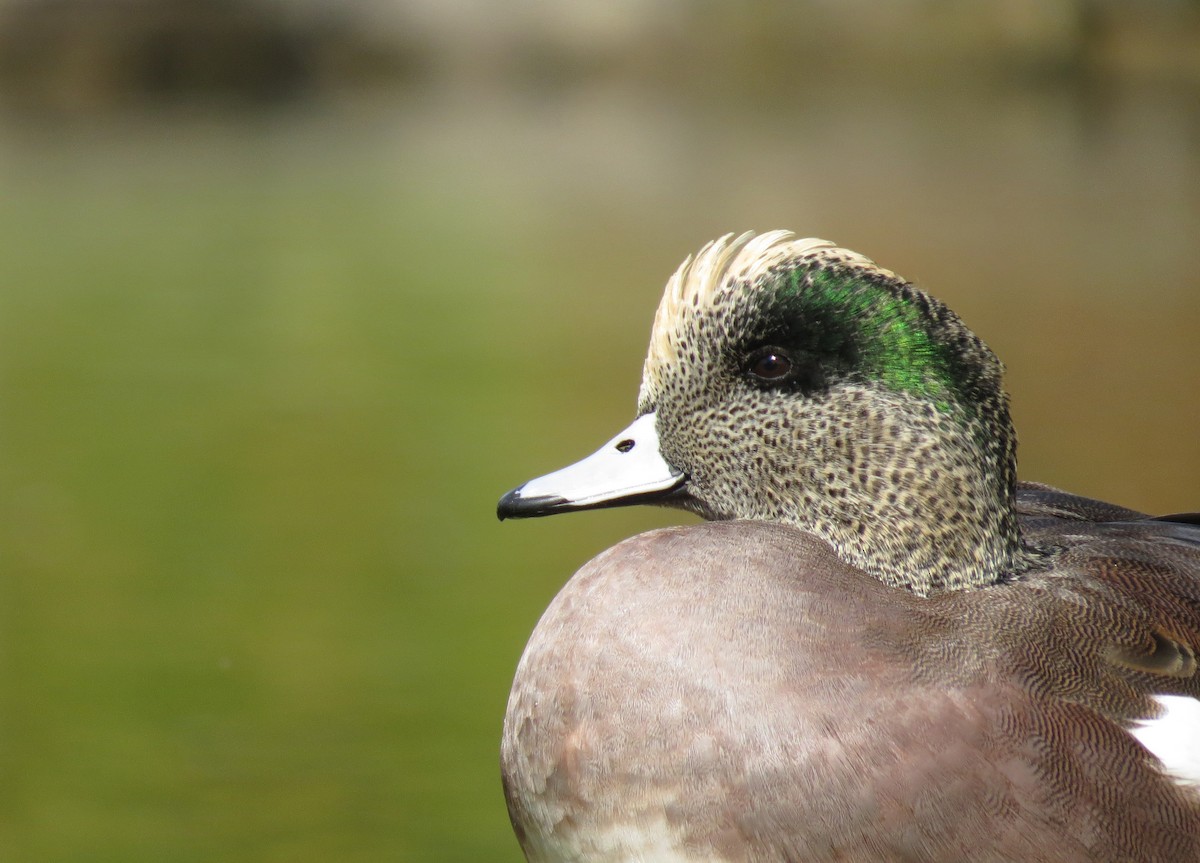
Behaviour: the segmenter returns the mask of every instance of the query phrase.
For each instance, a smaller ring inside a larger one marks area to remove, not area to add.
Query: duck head
[[[575,465],[524,484],[501,498],[500,518],[548,515],[566,511],[649,502],[687,509],[709,519],[751,519],[788,523],[826,539],[843,559],[880,579],[921,593],[997,583],[1028,564],[1015,518],[1016,444],[998,358],[946,306],[871,260],[821,239],[798,239],[788,231],[720,237],[686,260],[670,279],[655,318],[634,422],[597,452]]]

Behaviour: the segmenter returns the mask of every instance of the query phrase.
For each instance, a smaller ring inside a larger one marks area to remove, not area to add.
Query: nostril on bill
[[[632,439],[625,439],[616,444],[616,449],[622,453],[627,453],[633,449],[635,445],[635,441]]]

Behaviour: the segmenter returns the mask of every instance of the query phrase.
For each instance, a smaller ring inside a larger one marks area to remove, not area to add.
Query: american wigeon
[[[1018,861],[1200,861],[1200,529],[1194,516],[1153,517],[1016,480],[1015,441],[998,359],[944,304],[866,258],[823,241],[775,233],[723,237],[705,247],[673,274],[656,315],[634,423],[594,455],[506,494],[498,507],[502,519],[648,501],[698,512],[708,523],[641,534],[597,556],[568,582],[542,617],[518,666],[504,725],[501,768],[512,822],[530,863],[724,861],[747,863]]]

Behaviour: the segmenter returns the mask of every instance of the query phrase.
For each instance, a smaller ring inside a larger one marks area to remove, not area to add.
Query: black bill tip
[[[502,521],[508,518],[527,518],[548,515],[558,511],[568,502],[566,498],[556,495],[522,496],[521,491],[524,485],[507,492],[499,501],[497,507],[497,518]]]

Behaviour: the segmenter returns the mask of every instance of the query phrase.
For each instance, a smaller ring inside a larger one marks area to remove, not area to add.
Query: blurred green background
[[[508,487],[588,453],[632,418],[642,353],[662,283],[683,257],[720,232],[786,227],[856,248],[945,298],[1007,361],[1026,476],[1152,512],[1200,508],[1196,371],[1200,325],[1200,10],[1195,3],[1011,2],[960,5],[928,2],[711,4],[693,0],[539,3],[243,2],[0,0],[0,861],[519,861],[498,782],[498,736],[510,679],[525,639],[556,588],[587,558],[624,536],[683,517],[634,509],[499,526],[493,504]]]

